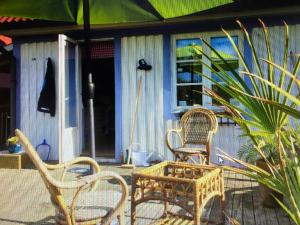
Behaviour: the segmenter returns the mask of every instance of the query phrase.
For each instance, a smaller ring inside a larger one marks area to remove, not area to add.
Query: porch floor
[[[7,225],[24,224],[43,225],[54,224],[54,209],[50,202],[49,195],[37,171],[30,169],[19,170],[4,169],[0,169],[0,225]],[[229,172],[225,172],[226,204],[225,210],[227,215],[237,219],[242,225],[288,225],[293,224],[285,213],[278,209],[263,208],[261,205],[261,199],[258,192],[258,184],[252,180],[241,175]],[[159,202],[150,202],[145,204],[141,204],[137,209],[137,224],[148,224],[161,215],[163,207]],[[202,219],[204,224],[219,224],[221,216],[218,199],[214,199],[207,206]],[[101,169],[114,171],[122,175],[129,185],[131,181],[131,175],[132,170],[128,169],[122,169],[114,165],[104,165]],[[125,211],[126,217],[126,224],[130,224],[130,197]],[[113,188],[114,183],[107,182],[104,188]]]

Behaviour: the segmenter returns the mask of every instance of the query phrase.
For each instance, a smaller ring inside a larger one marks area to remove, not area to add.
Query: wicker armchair
[[[199,158],[200,163],[210,164],[210,152],[212,137],[216,133],[218,126],[218,122],[216,117],[212,111],[207,109],[201,108],[197,108],[189,111],[184,114],[181,119],[181,128],[168,130],[166,137],[167,146],[175,156],[175,161],[185,162],[189,160],[195,163],[197,162],[193,159],[193,155]],[[174,148],[171,143],[171,133],[175,133],[179,135],[181,142],[181,146]],[[205,146],[204,148],[200,145]]]
[[[55,165],[50,165],[43,162],[31,144],[19,129],[15,131],[15,132],[20,142],[38,170],[50,194],[52,202],[56,209],[56,217],[55,215],[56,224],[78,225],[97,224],[102,224],[109,225],[116,217],[120,225],[124,224],[124,209],[128,196],[128,188],[124,179],[117,174],[109,171],[100,172],[100,167],[94,160],[88,157],[79,157],[69,162]],[[71,181],[65,181],[65,179],[68,169],[73,165],[78,163],[88,164],[94,167],[95,174],[81,177]],[[119,181],[122,192],[110,190],[97,190],[101,187],[100,183],[106,178],[113,178]],[[60,180],[54,178],[50,172],[50,170],[62,170],[62,174]],[[65,194],[69,191],[71,194],[67,195]]]

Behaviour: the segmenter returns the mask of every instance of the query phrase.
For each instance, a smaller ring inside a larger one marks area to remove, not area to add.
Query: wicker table
[[[15,153],[14,154],[10,153],[7,151],[0,151],[0,168],[13,169],[20,169],[24,168],[28,165],[30,164],[30,160],[28,156],[25,152]]]
[[[224,192],[224,186],[223,169],[213,166],[191,164],[179,162],[172,162],[166,161],[133,173],[132,176],[131,214],[131,223],[132,225],[136,224],[136,207],[137,205],[150,200],[158,200],[164,202],[164,215],[154,224],[173,224],[175,219],[178,224],[191,224],[200,225],[200,218],[205,205],[207,204],[209,200],[215,196],[220,196],[221,211],[223,210],[225,197]],[[170,211],[170,204],[180,206],[186,213],[180,215]]]

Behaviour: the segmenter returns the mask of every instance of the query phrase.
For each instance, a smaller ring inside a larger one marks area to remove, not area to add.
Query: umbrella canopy
[[[234,1],[232,0],[148,0],[152,5],[159,13],[163,18],[167,19],[177,17],[184,16],[199,12],[213,8],[219,6],[226,4],[232,3]]]
[[[25,0],[27,1],[21,0],[0,0],[0,15],[3,16],[21,17],[26,18],[46,20],[57,21],[74,22],[76,18],[76,14],[77,6],[74,1],[64,0]]]
[[[138,0],[90,0],[90,24],[109,24],[118,23],[141,22],[154,21],[162,19],[168,19],[188,15],[233,2],[233,0]],[[83,24],[83,0],[30,0],[0,0],[0,15],[5,16],[11,16],[45,20],[58,21],[73,22],[79,24]]]

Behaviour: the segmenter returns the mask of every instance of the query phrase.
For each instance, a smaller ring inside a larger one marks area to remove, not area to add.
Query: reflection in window
[[[202,104],[202,94],[198,92],[202,92],[202,64],[200,63],[201,55],[200,50],[202,50],[202,43],[200,39],[195,38],[191,39],[180,39],[176,41],[176,75],[177,97],[177,106],[189,106],[198,105]]]
[[[211,40],[211,45],[226,61],[228,65],[226,65],[213,51],[211,55],[214,61],[222,70],[226,71],[230,74],[231,74],[230,70],[237,70],[239,66],[238,58],[237,54],[234,49],[229,40],[227,37],[212,37]],[[231,101],[230,96],[223,91],[215,85],[212,85],[212,90],[216,92],[219,96],[223,97],[226,101]],[[218,77],[216,74],[212,73],[212,79],[213,79],[219,83],[223,83],[222,82]],[[238,44],[238,37],[236,36],[231,37],[234,41],[237,46]],[[219,103],[213,99],[212,102],[213,105],[219,105]],[[212,66],[217,72],[221,71],[216,66],[212,65]]]

